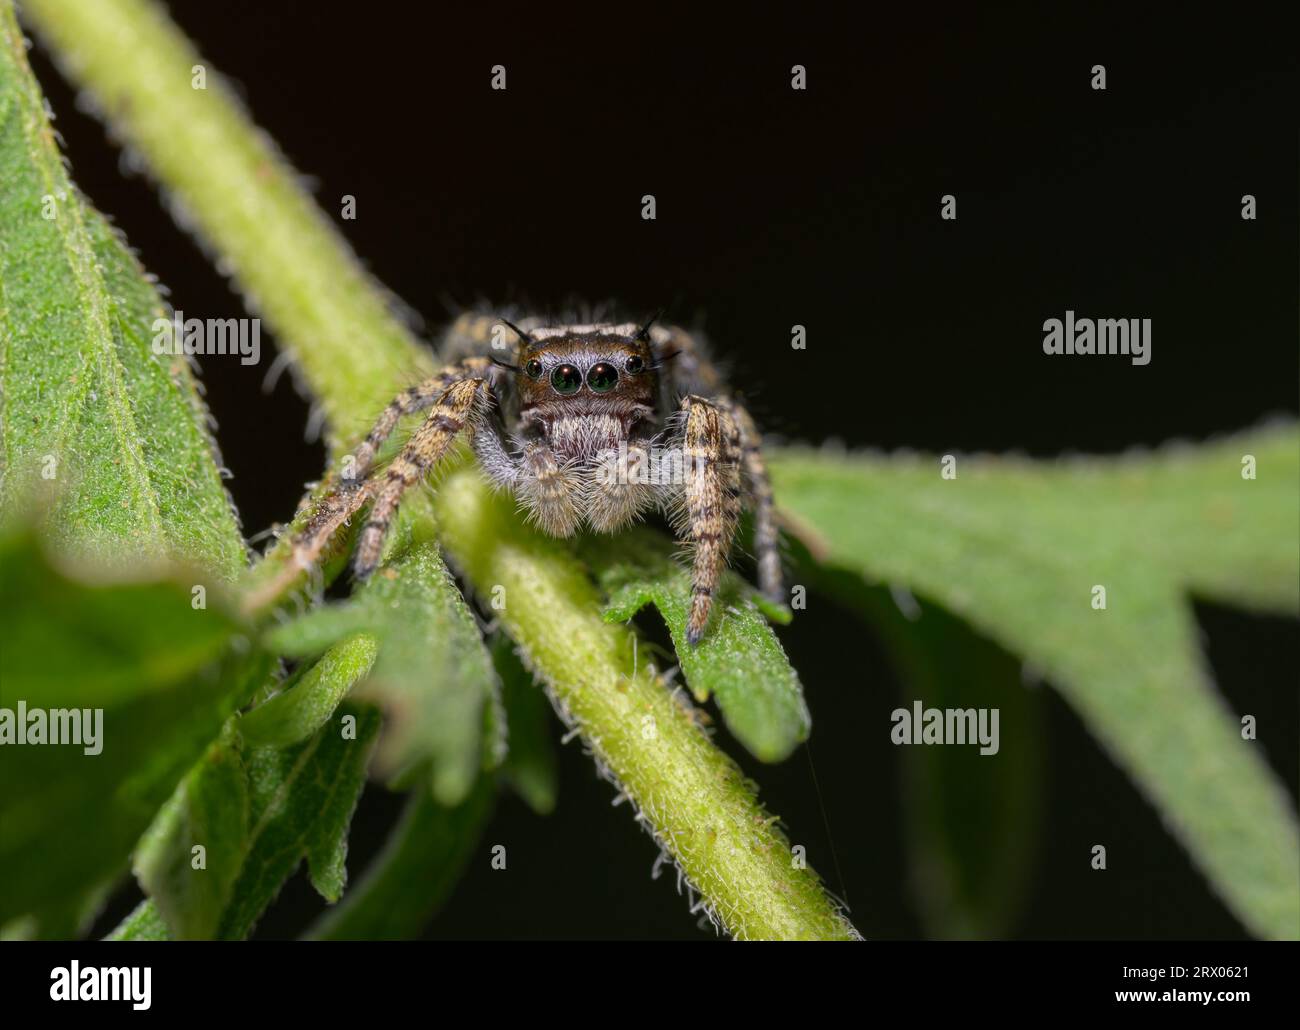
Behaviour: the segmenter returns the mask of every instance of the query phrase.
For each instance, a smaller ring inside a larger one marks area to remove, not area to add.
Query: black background
[[[668,318],[705,329],[765,428],[785,438],[934,451],[1114,452],[1175,437],[1200,439],[1297,410],[1297,145],[1294,62],[1277,30],[1240,15],[1230,24],[1190,24],[1187,12],[1078,17],[1033,8],[993,15],[870,11],[857,22],[808,7],[705,16],[699,9],[521,13],[502,5],[424,5],[373,1],[360,7],[305,3],[176,3],[172,13],[214,67],[228,76],[376,277],[408,304],[428,338],[458,305],[517,303],[556,313],[571,300],[614,301],[633,319],[668,305]],[[853,617],[818,597],[782,638],[809,692],[820,799],[803,753],[778,768],[749,768],[812,856],[828,854],[828,824],[841,870],[816,862],[868,937],[912,937],[924,932],[907,893],[897,752],[885,735],[902,687]],[[505,795],[459,890],[429,931],[443,937],[700,937],[668,877],[650,882],[653,848],[574,744],[561,749],[560,810],[544,821]],[[1014,933],[1029,937],[1233,937],[1243,933],[1148,807],[1053,692],[1046,691],[1049,759],[1041,852]],[[208,357],[202,373],[246,533],[286,520],[325,456],[303,433],[308,408],[284,376],[268,393],[261,388],[272,350],[265,331],[261,367]],[[179,307],[202,318],[242,314],[240,300],[106,139],[38,48],[32,56],[81,188],[120,225]],[[1259,715],[1264,752],[1295,796],[1300,635],[1295,623],[1198,605],[1214,676],[1234,709]],[[1153,359],[1044,357],[1041,324],[1070,307],[1082,316],[1152,318]],[[379,844],[398,803],[375,786],[360,809],[349,859],[354,876]],[[300,876],[258,928],[268,938],[295,934],[319,905]],[[1088,870],[1087,849],[1098,838],[1116,842],[1105,881]],[[508,845],[510,873],[489,870],[488,846]],[[957,196],[958,221],[939,220],[943,193]],[[790,68],[808,67],[808,91],[790,90]],[[508,90],[488,88],[493,64],[507,66]],[[342,195],[357,197],[357,220],[338,220]],[[808,350],[790,349],[792,324],[808,327]],[[1258,197],[1258,220],[1241,220],[1242,194]],[[639,217],[644,193],[657,197],[657,221]],[[1106,65],[1107,90],[1090,89],[1092,65]],[[109,925],[134,899],[123,894],[102,921]]]

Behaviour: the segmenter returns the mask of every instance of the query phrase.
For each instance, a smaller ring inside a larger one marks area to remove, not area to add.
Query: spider
[[[338,528],[366,503],[371,505],[354,552],[354,573],[363,581],[378,567],[386,536],[403,493],[428,475],[462,433],[467,434],[479,464],[491,482],[513,493],[530,520],[551,536],[568,537],[585,524],[595,532],[614,532],[656,507],[665,512],[690,550],[693,569],[687,640],[693,646],[702,638],[744,500],[750,499],[754,513],[754,542],[761,590],[775,603],[783,600],[772,492],[752,416],[726,391],[721,378],[690,333],[654,322],[544,325],[539,319],[521,319],[519,326],[485,314],[460,315],[446,335],[443,353],[449,364],[439,373],[399,394],[385,409],[356,452],[349,473],[323,500],[291,546],[299,568],[314,562]],[[375,456],[403,416],[427,410],[427,417],[386,469],[374,470]],[[515,335],[514,363],[497,358],[507,330]]]

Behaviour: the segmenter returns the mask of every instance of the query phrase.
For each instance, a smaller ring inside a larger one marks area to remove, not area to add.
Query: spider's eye
[[[627,372],[634,374],[642,371],[644,364],[642,357],[638,355],[633,355],[628,357],[625,366]]]
[[[543,369],[541,361],[537,359],[531,359],[526,364],[524,368],[525,373],[531,378],[535,380],[541,377]]]
[[[561,395],[569,395],[577,392],[582,384],[582,376],[580,372],[575,366],[568,364],[562,364],[552,371],[550,379],[552,387]]]
[[[592,366],[587,372],[587,384],[592,391],[598,393],[608,392],[616,386],[618,381],[618,371],[612,364],[601,362]]]

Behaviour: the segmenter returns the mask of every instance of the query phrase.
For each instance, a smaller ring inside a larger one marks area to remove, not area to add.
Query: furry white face
[[[508,366],[515,375],[521,440],[543,439],[562,462],[590,463],[600,454],[653,430],[658,389],[658,363],[652,350],[647,327],[624,325],[575,325],[550,327],[520,333],[521,343],[517,365]]]

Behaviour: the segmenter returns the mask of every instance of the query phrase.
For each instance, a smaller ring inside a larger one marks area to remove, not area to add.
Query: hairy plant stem
[[[229,269],[251,306],[265,317],[327,417],[333,454],[353,444],[378,409],[415,373],[432,368],[432,360],[393,315],[382,291],[363,271],[349,247],[303,190],[296,175],[158,6],[144,0],[28,0],[23,11],[75,82],[89,91],[113,130],[142,156],[197,233]],[[857,934],[803,867],[733,762],[711,744],[685,704],[679,704],[656,674],[635,662],[635,634],[600,618],[600,598],[589,577],[566,549],[524,528],[508,504],[492,495],[475,471],[462,469],[444,480],[436,502],[444,543],[458,567],[480,594],[504,585],[508,602],[501,619],[524,657],[665,849],[702,897],[702,906],[737,938],[848,939]],[[194,88],[196,66],[204,66],[205,89]],[[281,548],[264,565],[283,560]]]

